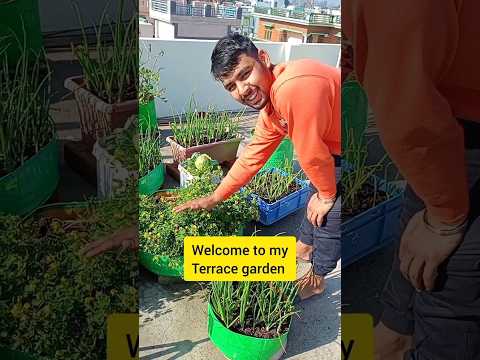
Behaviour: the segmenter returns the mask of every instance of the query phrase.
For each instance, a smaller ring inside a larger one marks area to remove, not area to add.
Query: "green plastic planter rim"
[[[55,136],[49,143],[28,159],[20,166],[14,170],[0,178],[0,196],[3,201],[0,205],[0,212],[15,215],[22,216],[29,213],[36,208],[44,204],[54,193],[57,188],[59,181],[59,159],[60,153],[59,144]]]
[[[248,335],[238,333],[231,330],[226,327],[218,317],[213,309],[212,305],[211,304],[209,300],[208,307],[208,312],[212,314],[214,316],[215,320],[219,322],[224,327],[226,331],[230,332],[233,335],[238,335],[243,337],[252,339],[256,339],[268,342],[276,342],[281,338],[288,334],[290,329],[290,325],[288,331],[281,335],[274,338],[259,338]]]
[[[58,146],[58,142],[57,138],[53,138],[49,143],[42,148],[35,154],[26,160],[22,165],[18,167],[14,170],[7,174],[6,174],[0,178],[0,182],[11,177],[13,177],[25,167],[29,165],[37,159],[43,152],[49,148],[54,146]]]
[[[169,256],[155,255],[139,250],[139,263],[153,273],[157,275],[176,278],[183,278],[183,257],[179,257],[171,258]],[[180,260],[180,264],[177,266],[171,266],[171,259]]]
[[[165,179],[165,163],[161,163],[158,165],[146,175],[139,179],[139,190],[140,194],[145,195],[151,195],[155,193],[163,184]]]
[[[139,102],[139,112],[138,116],[139,126],[140,131],[143,132],[150,130],[156,130],[158,125],[158,120],[157,120],[155,104],[155,99],[153,99],[148,102],[144,104]]]

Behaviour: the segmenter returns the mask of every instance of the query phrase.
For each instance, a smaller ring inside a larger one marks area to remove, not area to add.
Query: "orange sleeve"
[[[323,140],[331,127],[335,118],[339,121],[339,117],[333,115],[334,108],[339,109],[340,97],[335,95],[335,88],[331,79],[318,76],[305,77],[287,80],[275,89],[274,103],[282,118],[288,120],[289,134],[293,143],[300,165],[322,198],[333,198],[336,194],[335,164],[330,150]]]
[[[235,162],[230,170],[215,191],[215,195],[224,200],[237,191],[243,186],[247,184],[253,177],[264,165],[281,142],[284,136],[276,130],[268,120],[264,119],[262,111],[258,118],[255,129],[255,133],[251,142],[245,148],[237,161]]]
[[[456,2],[452,0],[439,1],[433,0],[424,1],[420,7],[417,0],[408,0],[400,2],[370,2],[362,0],[348,4],[345,30],[353,43],[356,71],[365,88],[375,115],[382,142],[395,164],[417,194],[425,203],[428,211],[441,221],[454,222],[467,215],[469,199],[464,156],[463,131],[453,114],[450,104],[439,90],[439,84],[454,59],[456,46],[459,38]]]

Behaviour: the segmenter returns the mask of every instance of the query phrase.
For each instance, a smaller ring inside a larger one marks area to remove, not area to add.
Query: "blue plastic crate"
[[[290,214],[306,206],[310,193],[310,182],[306,180],[302,180],[296,179],[297,184],[301,186],[300,189],[275,202],[270,204],[259,198],[256,194],[252,194],[251,197],[258,202],[260,217],[259,222],[265,225],[270,225],[284,218]],[[282,170],[274,169],[271,171],[278,171],[283,172]]]
[[[402,197],[402,193],[401,189],[377,179],[380,183],[380,189],[387,191],[393,195],[390,199],[358,215],[342,224],[342,266],[346,266],[383,247],[393,240],[398,228],[401,208]]]

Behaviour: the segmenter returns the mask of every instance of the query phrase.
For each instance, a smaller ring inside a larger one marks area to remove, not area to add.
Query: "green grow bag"
[[[140,132],[144,132],[148,130],[155,130],[157,127],[157,121],[155,105],[155,100],[151,100],[147,105],[139,104],[139,120]]]
[[[165,178],[165,165],[162,163],[156,167],[150,172],[139,180],[139,190],[140,194],[145,195],[151,195],[161,188],[164,182]]]
[[[364,138],[364,133],[367,126],[368,112],[368,100],[364,90],[357,81],[346,81],[342,86],[342,148],[348,148],[348,137],[352,132],[356,144],[360,144]]]
[[[267,162],[263,167],[262,170],[265,170],[273,168],[283,169],[287,158],[290,163],[293,159],[293,144],[289,138],[284,138],[275,151],[271,156]]]
[[[0,204],[0,212],[17,215],[24,215],[46,202],[52,195],[56,189],[59,181],[59,146],[57,140],[53,140],[38,153],[28,160],[20,167],[14,171],[0,178],[0,197],[2,200]]]
[[[179,257],[171,258],[169,256],[165,256],[153,255],[139,250],[139,260],[140,264],[153,273],[157,275],[170,277],[181,278],[183,277],[183,264],[184,260],[183,257]]]
[[[6,51],[9,66],[15,66],[22,52],[23,46],[32,54],[32,59],[39,55],[43,48],[43,42],[40,24],[38,0],[0,0],[0,54],[4,50]]]
[[[0,359],[5,360],[33,360],[37,359],[32,356],[25,353],[20,352],[4,348],[0,348]]]
[[[182,256],[170,258],[169,256],[155,255],[139,250],[139,260],[140,264],[144,266],[148,270],[157,275],[169,277],[183,278],[184,268],[184,257]],[[239,236],[243,235],[245,227],[243,225],[237,233],[238,237]]]
[[[253,353],[256,360],[268,360],[279,359],[284,352],[287,342],[288,332],[276,338],[270,339],[262,339],[240,334],[227,329],[216,316],[209,302],[208,307],[208,331],[209,337],[214,344],[224,355],[228,360],[251,360]]]

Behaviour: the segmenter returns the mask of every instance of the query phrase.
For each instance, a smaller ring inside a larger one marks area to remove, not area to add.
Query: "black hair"
[[[220,39],[217,43],[211,55],[211,72],[214,78],[219,81],[224,77],[231,74],[239,63],[239,57],[243,54],[258,59],[258,49],[251,40],[247,37],[237,33],[230,34]]]

